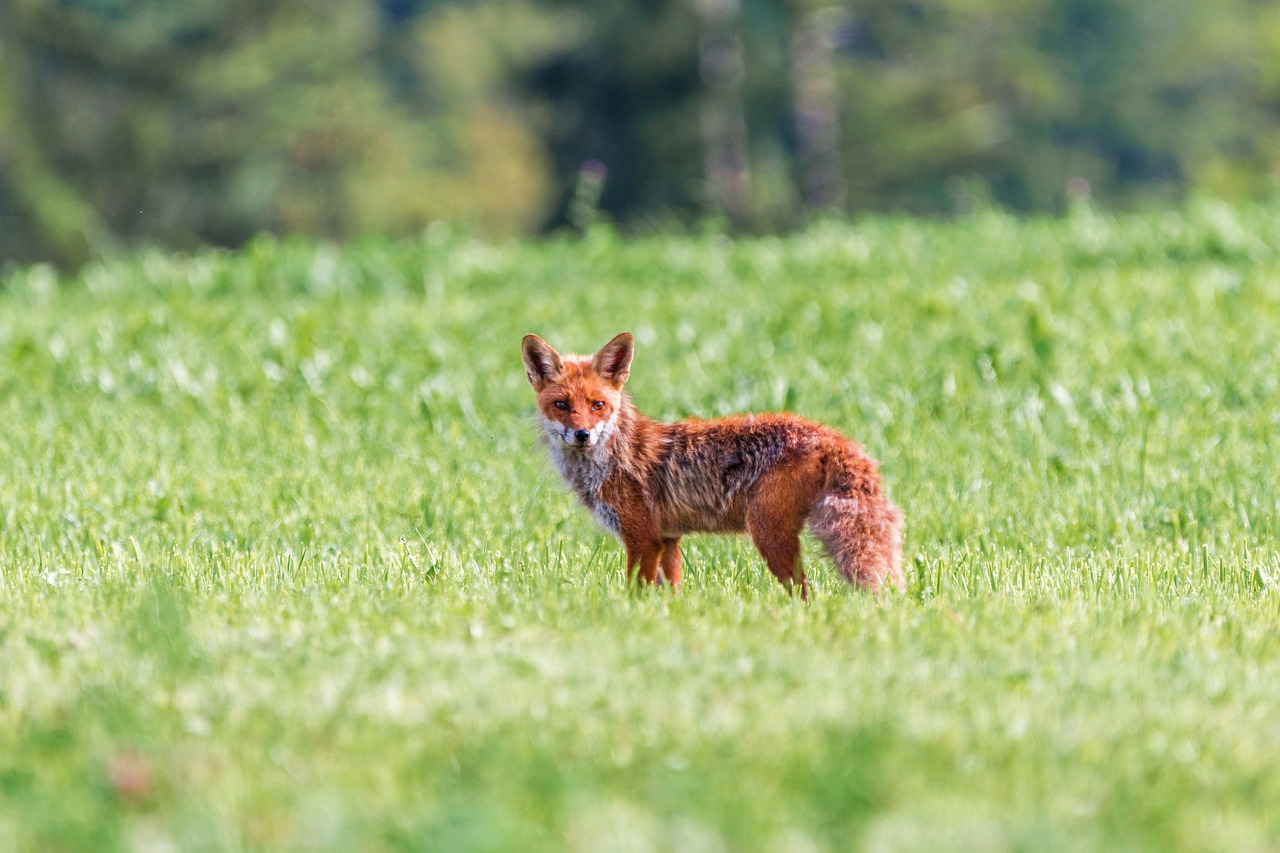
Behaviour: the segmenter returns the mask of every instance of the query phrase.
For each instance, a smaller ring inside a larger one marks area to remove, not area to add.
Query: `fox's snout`
[[[567,446],[578,449],[585,449],[595,446],[604,432],[604,424],[592,429],[578,428],[548,422],[549,431],[551,431]]]

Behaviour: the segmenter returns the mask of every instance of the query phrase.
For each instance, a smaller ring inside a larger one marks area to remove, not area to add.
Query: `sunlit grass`
[[[943,225],[892,219],[821,225],[789,238],[670,237],[625,243],[601,231],[578,241],[493,246],[434,230],[417,243],[334,246],[262,240],[237,253],[144,254],[98,264],[71,280],[37,267],[9,275],[0,299],[0,850],[470,849],[875,850],[1273,849],[1280,840],[1280,557],[1275,456],[1280,410],[1280,211],[1202,204],[1178,213],[1023,222],[992,214]],[[848,590],[811,541],[805,553],[816,596],[808,607],[785,597],[745,539],[686,539],[686,584],[679,596],[627,592],[618,549],[571,500],[541,457],[517,346],[533,330],[565,350],[589,350],[625,328],[638,336],[630,390],[644,411],[667,418],[787,407],[836,426],[867,445],[907,517],[908,593],[879,600]]]

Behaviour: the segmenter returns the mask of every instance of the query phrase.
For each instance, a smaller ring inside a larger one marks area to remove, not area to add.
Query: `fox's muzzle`
[[[560,437],[566,445],[576,449],[584,449],[593,446],[596,442],[597,436],[594,430],[589,430],[584,428],[562,427],[559,431]]]
[[[582,427],[565,426],[548,420],[547,425],[549,434],[562,442],[568,447],[581,450],[593,447],[606,438],[610,430],[611,422],[603,422],[590,429]]]

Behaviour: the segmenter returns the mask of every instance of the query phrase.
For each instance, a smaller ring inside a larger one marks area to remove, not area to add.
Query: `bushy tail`
[[[902,514],[885,495],[875,462],[863,454],[856,445],[842,438],[829,447],[825,460],[828,472],[825,488],[814,504],[808,518],[809,526],[847,580],[859,586],[873,591],[891,587],[900,591],[905,587],[901,564],[903,521]]]

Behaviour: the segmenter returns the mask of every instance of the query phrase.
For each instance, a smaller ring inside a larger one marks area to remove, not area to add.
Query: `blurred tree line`
[[[896,210],[942,214],[994,203],[1021,211],[1057,211],[1076,194],[1114,205],[1165,199],[1195,188],[1230,198],[1271,193],[1280,179],[1280,5],[1266,0],[698,0],[332,0],[0,0],[0,259],[51,259],[71,266],[103,251],[141,243],[234,245],[263,230],[345,238],[367,233],[411,233],[438,219],[493,234],[527,233],[577,224],[598,210],[626,226],[663,227],[713,217],[747,231],[787,228],[816,211]]]

